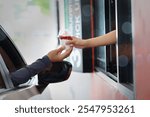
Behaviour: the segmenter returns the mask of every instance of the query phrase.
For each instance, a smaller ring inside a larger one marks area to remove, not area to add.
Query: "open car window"
[[[1,56],[3,59],[3,60],[5,63],[9,71],[12,72],[16,70],[16,68],[12,61],[5,51],[1,46],[0,48],[0,52]]]

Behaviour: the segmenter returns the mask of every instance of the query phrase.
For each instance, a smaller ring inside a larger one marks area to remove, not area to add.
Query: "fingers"
[[[68,40],[64,43],[67,45],[71,46],[71,47],[75,45],[76,41],[77,38],[73,36],[66,36],[62,35],[58,37],[63,40]]]
[[[69,56],[71,54],[73,47],[69,47],[70,48],[65,50],[65,46],[60,46],[58,49],[56,49],[49,52],[47,55],[48,57],[52,62],[59,62],[59,61],[63,61],[63,59],[64,59]],[[65,50],[65,51],[64,50]],[[63,52],[64,51],[64,52]]]
[[[74,45],[74,41],[72,40],[70,41],[65,41],[67,42],[64,44],[68,45],[72,45],[70,46]]]
[[[61,46],[57,49],[57,53],[61,53],[64,49],[65,51],[65,46]]]
[[[65,52],[61,54],[61,59],[63,59],[69,56],[71,53],[73,49],[73,47],[69,47],[69,49],[65,50]]]

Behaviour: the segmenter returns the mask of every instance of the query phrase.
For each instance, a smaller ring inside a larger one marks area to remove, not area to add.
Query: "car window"
[[[9,71],[11,72],[15,70],[16,70],[15,66],[10,58],[2,47],[0,47],[0,53]]]
[[[5,88],[6,88],[5,85],[4,80],[3,82],[3,78],[1,72],[0,73],[0,89]]]
[[[1,85],[2,88],[5,87],[8,89],[13,88],[14,87],[9,75],[10,72],[9,71],[2,56],[1,55],[0,53],[0,69],[1,77],[1,81],[2,87]]]

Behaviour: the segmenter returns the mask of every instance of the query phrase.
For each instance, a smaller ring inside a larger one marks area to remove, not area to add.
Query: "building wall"
[[[149,71],[150,67],[150,21],[150,16],[149,12],[150,8],[149,6],[150,2],[149,0],[132,0],[132,18],[133,30],[134,48],[134,54],[135,52],[134,59],[134,63],[135,71],[134,69],[135,87],[136,99],[150,99],[150,75]]]

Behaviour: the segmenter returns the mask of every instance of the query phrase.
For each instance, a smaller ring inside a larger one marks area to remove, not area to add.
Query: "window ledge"
[[[100,72],[96,72],[97,75],[102,78],[111,85],[115,87],[116,89],[120,91],[120,93],[121,93],[126,96],[129,100],[131,100],[135,99],[134,94],[134,89],[133,85],[128,84],[124,83],[120,83],[116,81],[115,81],[108,76],[102,72],[98,71]]]

